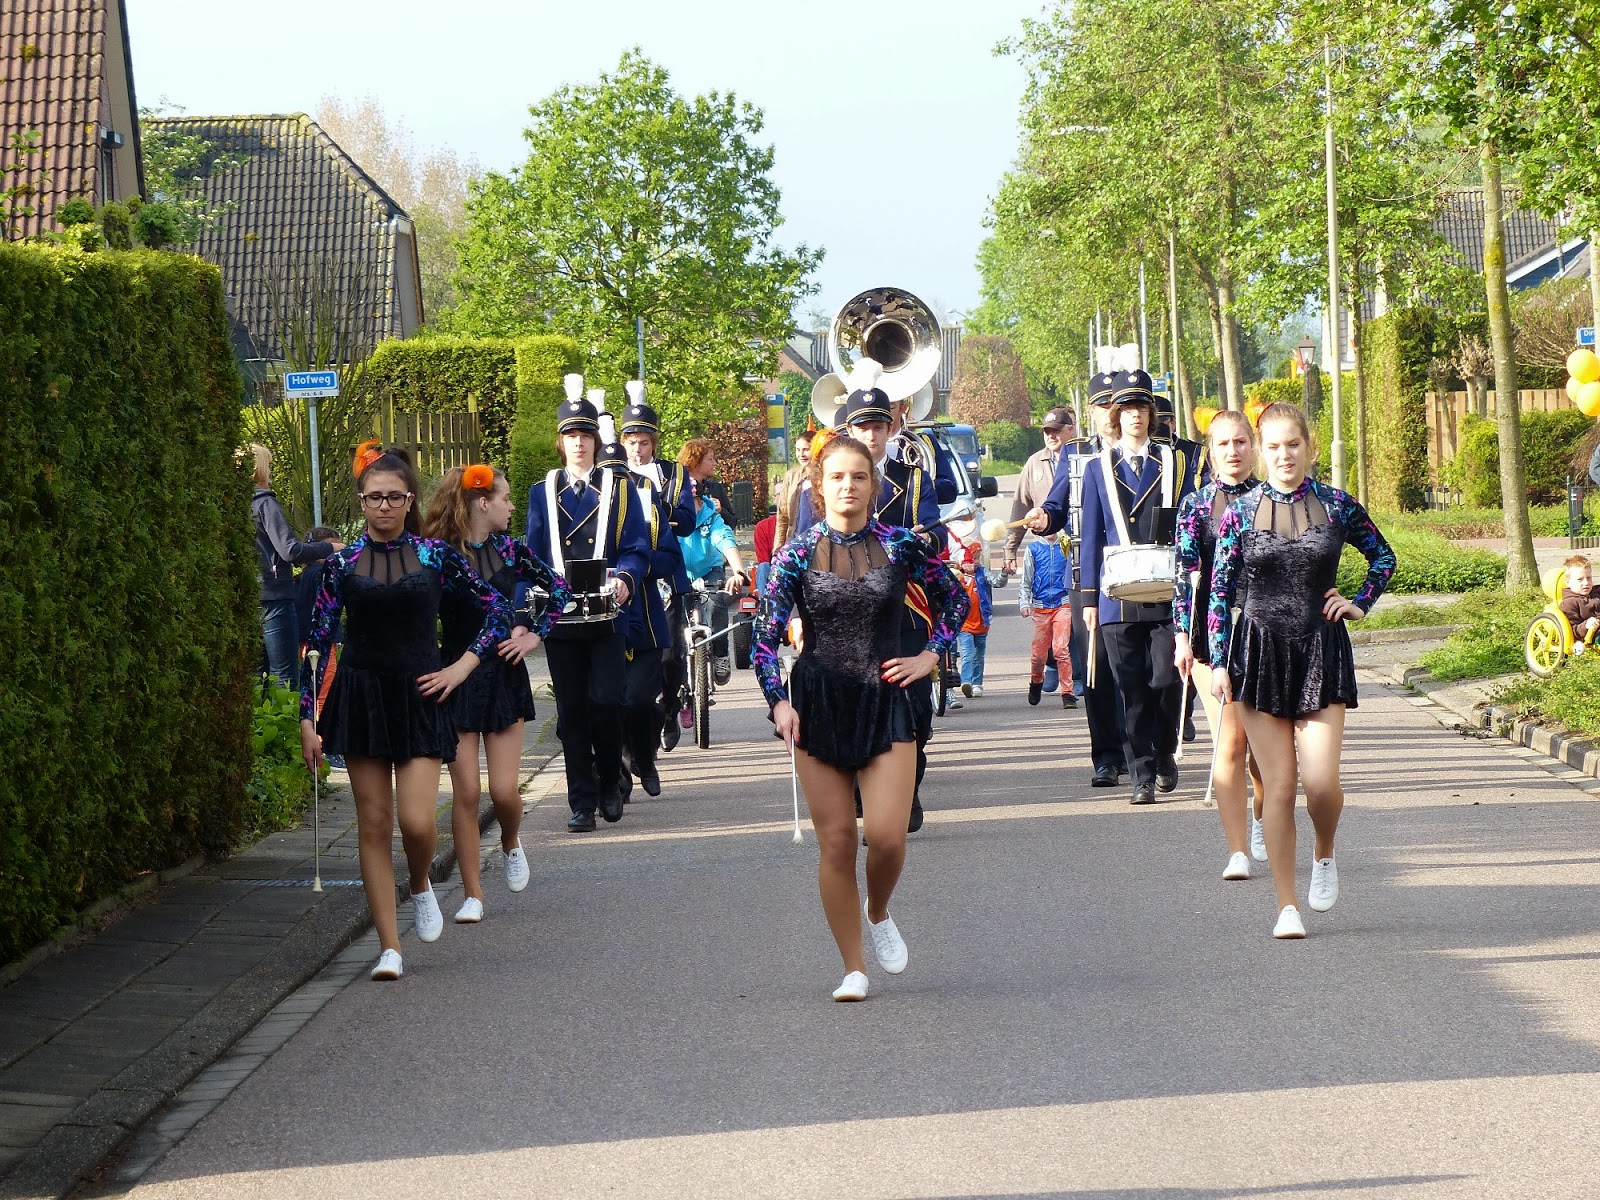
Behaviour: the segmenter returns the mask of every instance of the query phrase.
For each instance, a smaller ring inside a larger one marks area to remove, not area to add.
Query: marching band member
[[[1274,938],[1303,939],[1306,930],[1296,905],[1296,838],[1294,812],[1297,783],[1304,788],[1315,839],[1308,904],[1316,912],[1331,910],[1340,895],[1333,845],[1344,800],[1339,774],[1346,711],[1358,703],[1354,656],[1346,622],[1363,618],[1385,589],[1395,569],[1395,554],[1361,505],[1351,495],[1306,477],[1317,450],[1304,413],[1294,405],[1276,402],[1261,412],[1258,423],[1265,484],[1230,504],[1219,522],[1208,619],[1213,694],[1225,704],[1234,701],[1264,783],[1263,824],[1279,912]],[[1370,564],[1362,587],[1351,600],[1340,595],[1335,582],[1344,546],[1356,547]],[[1237,625],[1230,628],[1230,608],[1243,607]]]
[[[514,892],[525,890],[530,878],[529,863],[518,838],[523,809],[519,782],[525,720],[535,716],[534,698],[524,658],[538,647],[571,596],[564,581],[507,533],[514,509],[507,477],[498,469],[481,463],[449,470],[433,491],[424,528],[427,536],[455,547],[472,565],[479,576],[510,602],[519,584],[543,589],[552,598],[549,608],[537,619],[525,611],[513,613],[511,635],[498,645],[495,657],[481,661],[448,701],[457,735],[457,754],[449,766],[453,797],[452,828],[465,899],[453,919],[459,924],[481,921],[484,909],[478,848],[480,800],[479,745],[481,739],[487,761],[491,803],[499,826],[507,886]],[[440,624],[445,658],[456,659],[476,640],[484,616],[474,601],[447,593],[440,601]]]
[[[909,402],[906,398],[890,401],[890,439],[887,452],[890,459],[923,468],[933,479],[936,505],[953,504],[958,494],[958,487],[950,455],[941,451],[930,436],[912,427],[907,421]]]
[[[890,404],[885,393],[876,387],[877,364],[864,359],[865,369],[859,368],[851,380],[858,384],[839,411],[838,427],[868,449],[881,482],[873,519],[883,524],[907,529],[939,521],[938,505],[924,469],[888,457],[889,432],[891,427]],[[916,790],[910,815],[909,832],[917,832],[923,824],[924,814],[919,787],[926,773],[926,747],[932,736],[933,714],[932,682],[925,676],[915,681],[911,690],[917,717]],[[922,589],[914,584],[907,591],[902,637],[905,653],[912,653],[927,643],[931,629],[931,607]],[[814,486],[802,490],[798,531],[802,533],[818,520],[813,506],[816,496]],[[944,536],[936,531],[926,537],[932,549],[944,550]]]
[[[866,915],[877,962],[892,975],[905,970],[909,953],[887,907],[904,864],[908,816],[915,785],[914,750],[920,716],[910,689],[925,681],[964,618],[966,597],[924,539],[871,518],[879,491],[873,450],[845,434],[824,445],[812,458],[812,493],[824,504],[825,516],[776,552],[768,595],[771,602],[755,630],[753,660],[778,735],[791,748],[821,849],[819,883],[824,910],[847,973],[832,997],[837,1001],[864,1001],[868,992],[856,871],[857,831],[851,792],[858,784],[868,842]],[[923,590],[932,614],[929,639],[908,653],[901,617],[912,582]],[[791,612],[800,614],[804,646],[785,687],[776,658]]]
[[[1222,706],[1211,693],[1211,667],[1204,629],[1210,598],[1217,525],[1229,503],[1259,485],[1253,474],[1256,434],[1245,413],[1226,409],[1214,416],[1207,433],[1212,479],[1190,495],[1179,509],[1176,542],[1177,585],[1174,605],[1176,666],[1181,675],[1193,676],[1210,725],[1213,745],[1212,770],[1213,791],[1230,856],[1222,876],[1226,881],[1250,878],[1246,806],[1247,743],[1236,705]],[[1200,654],[1197,659],[1191,642],[1199,629]]]
[[[526,546],[558,575],[567,575],[567,562],[601,559],[614,571],[618,610],[626,609],[648,576],[647,529],[637,494],[609,471],[597,468],[599,413],[596,404],[582,398],[583,376],[569,373],[564,380],[568,398],[557,410],[559,449],[564,465],[529,490]],[[617,620],[588,622],[574,620],[576,613],[559,618],[546,641],[546,654],[557,704],[558,732],[563,746],[572,832],[594,831],[596,808],[608,823],[620,820],[623,810],[620,712],[626,663],[625,635]]]
[[[1162,527],[1193,488],[1192,468],[1183,451],[1149,440],[1155,409],[1149,375],[1138,369],[1114,375],[1110,424],[1118,438],[1084,468],[1080,580],[1085,597],[1083,616],[1092,641],[1103,641],[1126,715],[1126,738],[1133,782],[1132,804],[1152,804],[1157,789],[1168,793],[1178,785],[1176,754],[1183,684],[1175,669],[1171,601],[1145,603],[1120,601],[1100,592],[1103,557],[1106,547],[1171,542],[1171,529]],[[1060,526],[1062,518],[1051,509],[1056,490],[1032,519],[1035,532],[1047,533]]]
[[[417,474],[404,450],[381,450],[364,444],[354,464],[357,494],[365,514],[365,533],[327,559],[307,641],[325,663],[342,618],[345,637],[340,665],[320,718],[316,714],[317,679],[308,655],[302,674],[300,725],[303,757],[314,772],[324,753],[345,756],[356,807],[361,877],[382,952],[370,978],[389,981],[402,976],[392,852],[393,832],[397,815],[409,871],[414,924],[420,940],[431,943],[443,933],[443,917],[429,879],[436,839],[435,815],[442,764],[456,757],[457,740],[445,702],[506,637],[510,610],[502,596],[478,577],[464,557],[446,543],[420,537]],[[442,667],[438,630],[440,599],[447,592],[474,606],[482,617],[475,637],[454,662]]]
[[[1156,408],[1152,440],[1165,442],[1184,453],[1194,474],[1193,487],[1198,488],[1211,479],[1211,470],[1202,444],[1179,436],[1176,429],[1172,393],[1159,391],[1153,397]],[[1197,734],[1194,719],[1194,707],[1199,701],[1199,692],[1192,674],[1185,679],[1183,739],[1187,742],[1196,740]]]

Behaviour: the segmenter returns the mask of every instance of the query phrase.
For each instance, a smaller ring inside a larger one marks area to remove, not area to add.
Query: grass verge
[[[1523,640],[1528,622],[1543,606],[1545,598],[1535,592],[1511,597],[1502,592],[1484,592],[1459,600],[1461,627],[1440,647],[1423,655],[1421,665],[1436,679],[1449,681],[1511,673],[1523,669]]]
[[[1509,685],[1497,698],[1498,702],[1514,710],[1520,718],[1538,719],[1543,724],[1587,736],[1600,736],[1600,655],[1591,654],[1569,660],[1551,676],[1542,679],[1528,676]]]

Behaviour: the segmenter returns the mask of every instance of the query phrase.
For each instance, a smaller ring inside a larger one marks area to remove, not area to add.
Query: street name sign
[[[1595,347],[1595,326],[1588,326],[1586,327],[1579,327],[1577,334],[1577,342],[1580,347]]]
[[[284,376],[284,394],[286,399],[334,397],[339,395],[339,379],[337,370],[287,372]]]

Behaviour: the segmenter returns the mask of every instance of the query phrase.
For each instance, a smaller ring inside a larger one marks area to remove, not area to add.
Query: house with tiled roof
[[[272,363],[286,358],[286,336],[292,336],[293,309],[304,304],[309,291],[332,297],[339,315],[334,360],[347,360],[353,347],[369,350],[385,339],[411,336],[423,320],[415,229],[407,213],[308,116],[299,114],[153,118],[148,127],[200,137],[211,147],[202,184],[206,203],[220,211],[190,250],[221,268],[237,353],[245,363]],[[229,165],[210,169],[219,158]]]
[[[1532,287],[1555,278],[1588,278],[1588,253],[1586,236],[1574,228],[1517,206],[1518,189],[1508,187],[1504,191],[1504,237],[1508,286],[1514,289]],[[1482,188],[1463,188],[1447,193],[1434,224],[1435,231],[1452,247],[1459,262],[1474,273],[1483,271],[1484,231],[1484,202]]]
[[[37,136],[38,153],[22,156],[23,169],[0,182],[6,188],[20,183],[33,189],[18,205],[36,210],[30,215],[19,215],[7,236],[20,238],[56,229],[53,213],[66,201],[81,197],[98,204],[142,194],[143,178],[125,0],[4,0],[0,5],[0,145],[9,150],[14,136]]]

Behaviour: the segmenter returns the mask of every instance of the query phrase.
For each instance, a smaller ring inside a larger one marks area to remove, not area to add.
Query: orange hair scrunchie
[[[380,439],[371,439],[361,443],[356,450],[352,466],[352,474],[358,480],[371,464],[381,457],[383,453]]]
[[[462,477],[462,486],[465,491],[492,491],[494,484],[494,469],[490,466],[483,464],[473,464],[465,468]]]

